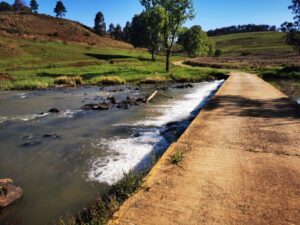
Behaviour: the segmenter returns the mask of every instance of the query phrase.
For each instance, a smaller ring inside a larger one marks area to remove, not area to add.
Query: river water
[[[187,89],[179,89],[171,88],[159,91],[159,95],[149,104],[141,106],[134,106],[127,110],[114,108],[108,111],[82,111],[81,107],[85,104],[98,102],[112,95],[119,100],[128,96],[137,97],[155,90],[155,86],[142,86],[140,90],[133,88],[124,87],[119,92],[109,88],[100,91],[98,87],[86,87],[27,92],[0,92],[0,178],[10,177],[24,190],[24,197],[12,205],[0,211],[0,224],[43,225],[51,224],[54,220],[68,212],[74,213],[86,206],[95,199],[97,194],[120,179],[123,174],[134,168],[139,169],[150,163],[153,154],[162,154],[174,139],[166,130],[166,125],[171,122],[178,121],[176,129],[183,130],[187,127],[194,116],[221,85],[223,81],[196,83],[193,88]],[[47,113],[49,109],[54,107],[60,108],[61,112],[57,114]]]

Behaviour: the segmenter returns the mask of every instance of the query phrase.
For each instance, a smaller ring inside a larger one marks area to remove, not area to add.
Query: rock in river
[[[87,104],[82,107],[82,110],[101,110],[99,111],[108,110],[111,108],[111,104],[106,102],[101,102],[103,103],[95,104]]]
[[[48,110],[50,111],[48,112],[53,113],[59,113],[61,111],[57,108],[52,108]]]
[[[22,197],[23,195],[23,190],[18,186],[14,185],[12,180],[10,179],[0,179],[0,208],[3,208],[11,204]]]

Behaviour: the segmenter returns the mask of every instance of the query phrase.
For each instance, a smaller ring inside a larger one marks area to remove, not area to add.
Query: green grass
[[[183,152],[179,151],[174,154],[170,156],[170,163],[172,164],[179,165],[182,161],[184,157]]]
[[[196,71],[192,69],[172,66],[172,70],[169,74],[165,72],[164,57],[159,55],[157,62],[152,62],[150,54],[142,50],[130,50],[100,49],[94,46],[85,46],[83,45],[59,42],[43,42],[35,40],[17,39],[11,39],[0,37],[0,53],[1,57],[0,64],[0,74],[11,76],[11,80],[0,80],[0,89],[33,89],[50,87],[58,83],[57,77],[67,77],[71,80],[75,77],[80,77],[83,84],[118,84],[126,82],[146,82],[151,81],[162,82],[170,80],[186,81],[193,80],[201,81],[210,77],[217,70],[207,69],[201,69]],[[171,59],[175,60],[179,59],[175,56]]]
[[[245,33],[225,35],[220,36],[212,37],[216,43],[217,49],[222,50],[223,54],[228,55],[235,55],[257,53],[268,53],[273,52],[277,53],[288,52],[292,51],[292,47],[285,44],[285,40],[284,38],[285,34],[280,32],[255,32],[253,33]]]

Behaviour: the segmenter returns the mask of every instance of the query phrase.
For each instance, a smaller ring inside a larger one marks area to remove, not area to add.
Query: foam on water
[[[92,163],[92,168],[88,175],[89,179],[103,183],[113,184],[123,177],[124,173],[127,173],[135,167],[138,166],[144,159],[143,167],[148,167],[152,156],[153,151],[158,151],[163,148],[166,148],[168,145],[167,141],[160,135],[159,128],[151,131],[143,132],[140,137],[134,138],[130,138],[111,140],[105,140],[105,147],[113,153],[108,157],[100,158],[96,160]]]
[[[151,163],[151,157],[156,153],[162,152],[167,148],[169,144],[160,133],[160,129],[169,122],[180,121],[189,117],[194,111],[203,107],[206,102],[213,92],[217,90],[221,86],[224,81],[216,81],[212,82],[206,82],[200,87],[195,89],[193,93],[185,95],[183,99],[170,101],[167,104],[160,107],[155,107],[162,115],[155,118],[149,118],[145,121],[140,121],[130,126],[144,126],[143,130],[140,132],[140,136],[136,137],[125,138],[106,140],[102,140],[98,143],[105,143],[102,147],[106,148],[108,152],[112,152],[108,157],[101,157],[95,160],[91,163],[92,165],[88,175],[89,180],[96,181],[103,183],[113,184],[122,178],[124,173],[127,173],[131,170],[142,165],[147,167],[147,164]],[[146,126],[154,126],[157,128],[150,128]]]

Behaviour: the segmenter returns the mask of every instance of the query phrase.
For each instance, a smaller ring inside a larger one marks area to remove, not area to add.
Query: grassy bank
[[[286,67],[274,69],[270,69],[266,70],[266,69],[257,71],[260,77],[261,77],[268,82],[284,93],[292,99],[296,101],[300,98],[300,67],[295,66],[293,67]]]
[[[35,89],[51,87],[55,85],[68,85],[91,84],[95,85],[106,84],[118,84],[128,82],[145,82],[184,81],[196,80],[197,81],[208,79],[216,72],[225,72],[209,69],[202,69],[197,71],[187,68],[173,67],[171,73],[166,73],[164,69],[164,57],[160,56],[156,62],[150,61],[151,57],[147,52],[140,50],[130,50],[100,49],[94,46],[86,46],[72,43],[56,42],[43,42],[35,40],[15,39],[7,39],[2,37],[0,40],[0,52],[1,56],[0,67],[0,89]],[[179,59],[175,55],[174,60]]]
[[[255,32],[253,33],[245,33],[224,35],[212,37],[216,43],[217,49],[222,50],[223,54],[228,55],[243,55],[263,53],[280,54],[292,51],[292,47],[285,44],[285,33],[279,32]]]

